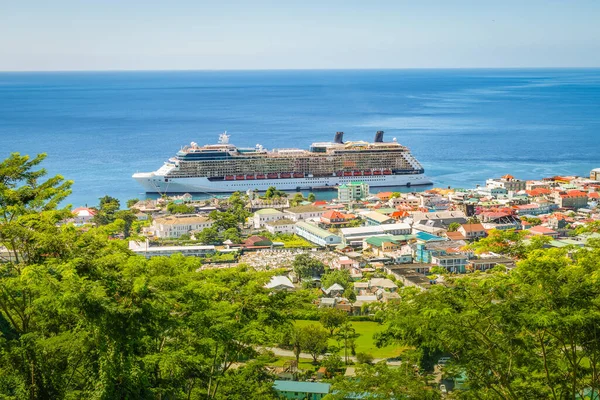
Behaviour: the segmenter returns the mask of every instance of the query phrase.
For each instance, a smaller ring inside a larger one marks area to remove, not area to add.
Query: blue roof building
[[[278,380],[274,380],[274,388],[281,397],[288,399],[297,399],[320,400],[329,393],[331,385],[327,383],[311,382],[288,381]]]

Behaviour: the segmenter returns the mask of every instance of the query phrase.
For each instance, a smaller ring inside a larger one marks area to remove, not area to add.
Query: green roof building
[[[278,380],[274,380],[274,388],[282,398],[289,399],[296,399],[319,400],[326,396],[329,393],[331,385],[327,383],[311,382],[288,381]]]

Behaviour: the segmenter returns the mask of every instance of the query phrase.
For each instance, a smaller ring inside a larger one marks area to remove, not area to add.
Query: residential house
[[[77,225],[82,225],[86,224],[91,223],[93,219],[96,214],[95,210],[85,207],[78,207],[72,211],[74,218],[74,223]]]
[[[371,211],[371,212],[366,213],[363,215],[365,219],[368,226],[376,226],[386,224],[393,224],[397,222],[392,218],[381,213],[375,211]]]
[[[431,257],[431,263],[446,269],[447,270],[452,273],[466,273],[466,266],[468,261],[468,257],[464,254],[457,253],[455,254],[433,255]]]
[[[174,254],[180,254],[187,256],[206,257],[215,254],[216,250],[214,245],[204,245],[182,246],[150,246],[149,242],[147,239],[145,242],[129,241],[129,249],[136,254],[149,258],[157,256],[170,256]]]
[[[512,259],[504,257],[492,257],[488,258],[481,258],[468,260],[466,267],[467,271],[486,271],[493,268],[498,265],[503,265],[510,269],[515,267],[515,263]]]
[[[286,276],[272,276],[270,282],[265,285],[265,289],[266,288],[273,291],[291,291],[295,289],[293,284],[290,279]]]
[[[321,223],[325,225],[331,226],[335,226],[344,225],[353,220],[356,219],[356,216],[352,214],[346,214],[339,211],[333,210],[329,210],[324,212],[320,219]]]
[[[476,240],[483,237],[487,236],[487,232],[481,223],[472,223],[470,224],[463,224],[459,227],[457,231],[461,233],[467,240]]]
[[[242,247],[247,248],[268,248],[272,246],[273,242],[269,239],[261,236],[253,235],[252,235],[244,241]]]
[[[344,287],[337,283],[334,283],[334,284],[327,288],[321,290],[324,292],[325,296],[326,295],[329,297],[341,297],[345,291]]]
[[[535,235],[548,236],[553,237],[551,238],[556,238],[559,236],[559,232],[555,231],[554,230],[544,226],[539,225],[537,226],[532,227],[527,231],[530,233]]]
[[[394,197],[389,199],[388,203],[390,207],[397,208],[417,209],[420,205],[420,198],[412,194],[402,194],[398,197]]]

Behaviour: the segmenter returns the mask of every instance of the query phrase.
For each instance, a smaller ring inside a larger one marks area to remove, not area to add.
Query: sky
[[[0,0],[0,71],[125,70],[288,69],[433,68],[570,67],[600,67],[600,0],[301,0],[204,1],[200,0],[107,0],[97,1],[75,0]]]

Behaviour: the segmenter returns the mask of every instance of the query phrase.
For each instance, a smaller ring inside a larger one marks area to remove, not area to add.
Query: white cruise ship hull
[[[256,189],[260,191],[265,191],[272,186],[280,190],[312,190],[316,188],[333,187],[344,184],[358,181],[367,183],[372,187],[385,187],[426,185],[433,183],[423,174],[390,175],[370,176],[344,176],[295,178],[242,180],[233,180],[211,181],[206,177],[183,178],[169,178],[156,173],[137,173],[132,176],[148,193],[229,193]]]

